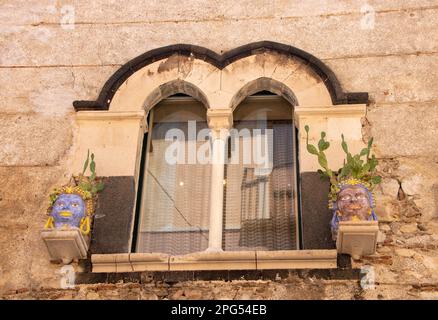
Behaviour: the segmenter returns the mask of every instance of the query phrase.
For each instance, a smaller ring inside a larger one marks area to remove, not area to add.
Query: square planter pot
[[[73,260],[86,259],[89,246],[89,241],[88,237],[84,236],[78,228],[73,228],[69,229],[63,230],[50,229],[41,231],[41,236],[47,247],[51,261],[62,261],[62,263],[67,264],[73,261]]]
[[[375,254],[377,242],[377,237],[379,229],[378,225],[378,221],[340,221],[336,245],[338,253],[346,254],[350,254],[353,259],[358,259],[362,256]]]

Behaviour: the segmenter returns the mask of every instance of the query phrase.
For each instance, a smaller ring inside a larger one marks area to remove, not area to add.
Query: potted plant
[[[330,225],[332,233],[332,237],[336,242],[340,223],[347,221],[377,221],[377,217],[374,211],[375,203],[373,191],[375,186],[381,182],[381,178],[376,172],[376,168],[378,161],[374,155],[371,155],[371,150],[373,138],[369,139],[367,146],[361,150],[359,154],[351,154],[343,135],[341,135],[342,141],[341,146],[346,155],[343,166],[336,171],[329,168],[325,151],[329,148],[330,144],[326,139],[326,133],[321,131],[321,137],[317,146],[311,145],[308,140],[309,126],[305,125],[306,137],[306,143],[307,151],[312,154],[317,156],[319,165],[323,168],[318,170],[321,176],[329,178],[330,182],[330,190],[328,195],[329,207],[332,212],[332,217]]]
[[[49,206],[47,210],[49,217],[45,225],[42,236],[45,241],[52,259],[55,260],[71,261],[73,259],[85,258],[87,253],[90,239],[91,224],[98,193],[103,190],[104,186],[103,182],[96,175],[96,164],[94,160],[94,154],[92,153],[90,162],[90,153],[88,150],[82,173],[72,177],[69,184],[59,188],[55,188],[49,197],[50,199]],[[91,175],[87,176],[85,174],[89,167]]]

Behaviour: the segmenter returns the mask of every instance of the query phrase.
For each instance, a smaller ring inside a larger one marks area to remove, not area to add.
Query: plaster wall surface
[[[438,298],[438,160],[438,0],[391,1],[373,0],[365,1],[288,0],[202,1],[198,0],[178,1],[85,1],[7,0],[0,3],[0,294],[7,298],[130,298],[200,298],[194,292],[211,292],[213,298],[299,298],[302,291],[289,283],[299,283],[306,294],[302,297],[325,298]],[[106,80],[123,64],[148,50],[178,43],[194,44],[208,48],[220,54],[236,47],[261,40],[269,40],[297,47],[319,58],[332,69],[345,91],[370,93],[370,102],[361,121],[363,142],[373,135],[375,152],[380,161],[379,171],[385,179],[378,191],[378,212],[381,223],[381,236],[376,255],[358,262],[357,267],[367,264],[375,267],[376,289],[358,294],[358,281],[316,280],[315,284],[305,277],[292,280],[242,283],[183,282],[173,289],[156,284],[110,285],[101,290],[95,289],[100,285],[81,285],[74,291],[59,290],[59,266],[51,264],[39,233],[44,223],[49,191],[54,187],[68,182],[74,154],[79,149],[77,138],[79,130],[72,104],[73,100],[95,100]]]

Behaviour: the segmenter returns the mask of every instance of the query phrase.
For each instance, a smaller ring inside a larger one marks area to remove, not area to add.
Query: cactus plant
[[[352,155],[349,150],[343,134],[341,136],[342,141],[341,146],[346,155],[346,160],[344,160],[344,165],[336,172],[330,169],[327,162],[327,158],[324,151],[328,149],[330,145],[328,141],[325,140],[326,134],[325,132],[321,132],[321,138],[318,143],[318,149],[313,145],[309,144],[308,138],[309,132],[309,126],[305,124],[306,138],[306,146],[308,152],[317,156],[319,165],[325,170],[318,170],[322,177],[329,177],[332,186],[334,186],[340,181],[352,178],[365,182],[371,185],[375,185],[381,183],[381,177],[376,174],[376,168],[378,161],[374,155],[370,156],[373,138],[368,139],[367,147],[363,148],[359,154]],[[365,157],[364,160],[360,158]]]
[[[90,152],[88,149],[87,159],[85,160],[82,173],[78,175],[77,181],[77,185],[85,191],[89,191],[92,194],[93,198],[96,194],[104,189],[104,183],[100,181],[96,177],[96,164],[94,160],[94,153],[91,153],[91,163],[90,160]],[[84,175],[88,167],[89,165],[91,175],[88,177]]]

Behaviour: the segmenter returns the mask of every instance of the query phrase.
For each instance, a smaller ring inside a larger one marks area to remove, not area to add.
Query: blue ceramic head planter
[[[79,228],[83,234],[88,234],[90,231],[90,217],[93,212],[93,202],[91,193],[77,186],[75,187],[67,186],[60,189],[56,189],[51,195],[51,205],[49,208],[49,218],[46,224],[45,229],[52,229]]]
[[[84,166],[83,172],[76,177],[72,176],[75,185],[68,185],[54,189],[50,196],[50,204],[48,208],[49,217],[45,225],[45,229],[58,229],[79,228],[84,235],[90,234],[91,225],[90,221],[94,211],[93,204],[97,197],[97,193],[103,190],[104,185],[101,179],[97,179],[95,169],[96,165],[94,161],[94,155],[92,152],[90,161],[90,152],[88,151],[86,160]],[[91,175],[88,177],[84,176],[89,164]]]
[[[75,227],[79,228],[82,220],[86,215],[86,206],[84,201],[80,195],[74,194],[60,194],[53,205],[52,211],[50,215],[53,219],[55,229],[61,228],[65,226],[71,227]]]

